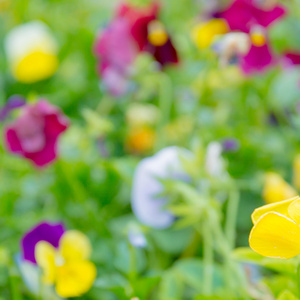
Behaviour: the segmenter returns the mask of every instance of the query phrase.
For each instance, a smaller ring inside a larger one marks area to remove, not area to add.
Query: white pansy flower
[[[40,21],[33,21],[16,27],[9,32],[5,39],[5,50],[12,74],[19,82],[30,83],[45,79],[53,75],[57,69],[58,65],[58,60],[57,56],[58,48],[56,41],[52,35],[47,25]]]
[[[208,145],[207,149],[205,163],[205,167],[206,171],[212,176],[215,177],[219,177],[223,175],[224,173],[225,168],[224,161],[222,157],[222,149],[223,149],[221,144],[217,142],[212,142]]]
[[[140,222],[148,226],[162,229],[171,226],[175,218],[165,207],[168,203],[168,198],[159,196],[164,191],[164,187],[159,179],[180,179],[187,181],[189,177],[184,170],[182,164],[182,158],[189,158],[193,155],[187,150],[173,146],[163,149],[153,156],[142,160],[137,167],[134,176],[132,194],[132,208],[134,213]]]

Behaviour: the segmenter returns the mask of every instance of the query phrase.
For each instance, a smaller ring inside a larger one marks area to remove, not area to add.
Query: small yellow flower
[[[300,254],[300,197],[296,197],[291,199],[266,205],[255,210],[252,215],[252,219],[254,226],[251,231],[249,238],[250,247],[256,252],[264,256],[275,258],[288,259]]]
[[[44,241],[39,242],[36,246],[35,251],[35,255],[37,263],[43,271],[43,275],[42,279],[45,285],[55,285],[55,288],[58,295],[65,298],[72,297],[77,297],[82,295],[90,289],[96,277],[96,266],[88,260],[91,254],[91,246],[87,237],[79,231],[72,230],[64,233],[64,234],[60,240],[59,249],[55,249],[52,245]]]
[[[266,203],[273,203],[285,200],[296,196],[297,194],[296,190],[292,187],[278,174],[271,172],[270,172],[266,174],[265,183],[263,191],[263,197]]]
[[[228,32],[228,26],[226,22],[224,20],[220,19],[212,19],[206,22],[202,23],[201,23],[195,26],[192,31],[192,38],[194,42],[199,49],[204,49],[210,47],[216,36],[221,35],[222,35]]]
[[[300,190],[300,154],[299,154],[295,157],[293,165],[293,183],[295,187],[299,190]]]
[[[53,75],[56,71],[58,67],[57,48],[57,44],[48,27],[43,23],[39,21],[33,21],[14,28],[7,36],[5,40],[5,49],[12,74],[18,81],[25,83],[33,83],[47,78]]]
[[[132,127],[127,137],[126,143],[128,148],[130,151],[135,153],[142,154],[147,152],[153,148],[155,140],[155,134],[154,130],[149,127],[145,126],[141,127]]]
[[[163,24],[157,20],[153,20],[155,21],[150,22],[148,26],[148,39],[151,44],[155,46],[161,46],[165,45],[168,40],[168,35],[165,29]]]

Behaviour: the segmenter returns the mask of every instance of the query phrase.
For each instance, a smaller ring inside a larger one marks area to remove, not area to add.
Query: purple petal
[[[37,243],[41,241],[45,241],[49,243],[57,249],[59,245],[59,241],[65,230],[63,223],[52,223],[44,222],[39,224],[28,232],[25,235],[22,240],[21,245],[23,253],[23,259],[24,259],[36,264],[35,253],[35,247]]]
[[[227,138],[229,139],[225,139],[222,144],[223,148],[224,151],[227,152],[233,152],[237,151],[240,147],[240,144],[238,140],[234,138]]]
[[[10,109],[13,109],[18,108],[26,104],[25,98],[21,96],[17,95],[12,95],[14,96],[11,96],[8,100],[6,107]]]

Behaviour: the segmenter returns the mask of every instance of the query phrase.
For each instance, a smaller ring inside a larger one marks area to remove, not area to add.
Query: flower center
[[[161,46],[165,45],[168,40],[168,35],[163,24],[160,22],[156,20],[153,21],[148,24],[148,39],[151,44],[155,46]]]
[[[258,47],[261,47],[265,45],[266,43],[266,39],[263,33],[257,32],[255,32],[251,34],[251,40],[253,44],[254,45]]]

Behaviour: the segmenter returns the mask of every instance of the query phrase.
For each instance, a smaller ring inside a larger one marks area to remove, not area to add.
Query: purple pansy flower
[[[12,110],[22,107],[26,103],[24,98],[22,96],[16,95],[12,95],[8,100],[5,106],[1,109],[0,110],[0,121],[4,121],[8,116]]]
[[[68,120],[58,108],[50,104],[45,100],[41,100],[34,104],[26,105],[23,109],[22,114],[12,123],[8,125],[5,131],[5,139],[8,150],[14,153],[24,157],[30,160],[38,167],[42,167],[56,159],[57,153],[57,141],[61,133],[67,129],[69,124]]]
[[[234,0],[229,7],[222,11],[214,14],[214,17],[225,19],[228,23],[229,27],[232,31],[240,31],[248,33],[250,32],[252,26],[259,25],[266,28],[267,27],[280,18],[286,14],[286,10],[282,5],[277,5],[269,9],[265,9],[259,6],[256,1],[252,0]]]
[[[228,139],[224,139],[222,143],[223,151],[228,152],[234,152],[239,150],[240,146],[240,144],[238,140],[234,138],[226,138]]]
[[[135,172],[132,191],[132,208],[134,213],[142,224],[155,228],[163,229],[171,226],[175,219],[175,216],[165,208],[168,202],[168,198],[166,197],[158,196],[164,191],[164,187],[160,180],[161,179],[177,179],[186,181],[189,177],[183,168],[180,157],[190,158],[192,154],[188,150],[175,147],[167,147],[151,157],[143,159],[138,165]]]
[[[36,264],[35,253],[35,247],[39,241],[45,241],[49,243],[54,247],[58,248],[60,239],[65,231],[64,225],[61,223],[56,223],[42,222],[33,228],[25,234],[21,242],[21,246],[23,254],[23,259],[31,262]]]

